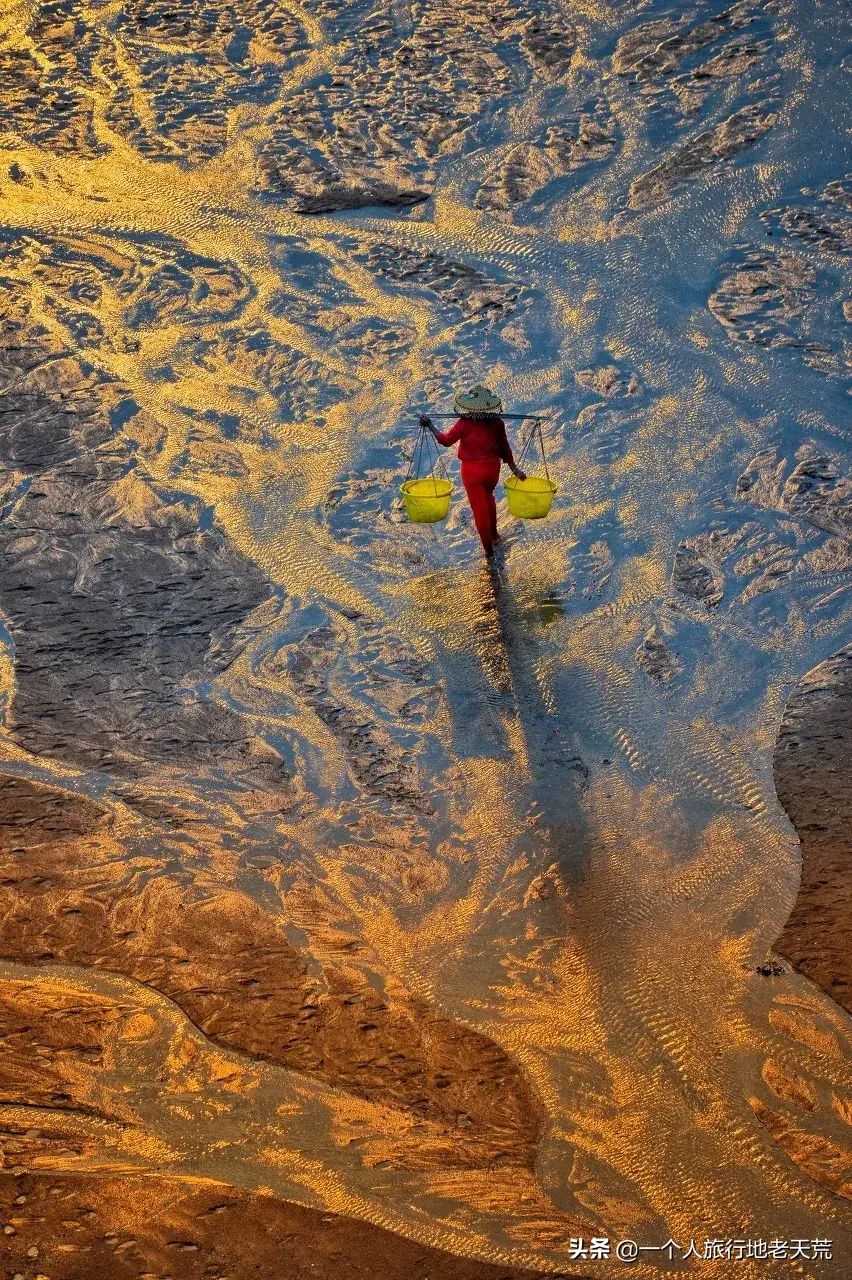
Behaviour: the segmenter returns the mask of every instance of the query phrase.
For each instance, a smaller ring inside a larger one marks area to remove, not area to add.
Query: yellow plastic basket
[[[435,523],[445,520],[448,514],[453,487],[452,482],[447,479],[432,477],[408,480],[401,487],[406,512],[409,520],[418,523]]]
[[[551,508],[553,498],[559,486],[545,477],[529,475],[522,481],[513,476],[506,481],[505,486],[509,510],[512,515],[524,519],[539,519],[547,516]]]

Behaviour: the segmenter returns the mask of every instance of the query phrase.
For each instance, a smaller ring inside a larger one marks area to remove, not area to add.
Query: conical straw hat
[[[457,393],[454,400],[454,409],[461,414],[480,417],[497,416],[503,411],[502,402],[498,396],[487,388],[481,385],[477,385],[466,391]]]

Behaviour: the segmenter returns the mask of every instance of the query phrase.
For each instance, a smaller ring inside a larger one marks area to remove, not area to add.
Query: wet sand
[[[154,977],[213,1040],[265,1059],[317,1072],[365,1097],[391,1098],[423,1115],[461,1126],[470,1167],[497,1159],[529,1165],[536,1151],[538,1107],[514,1067],[494,1046],[403,1001],[391,1008],[355,984],[317,994],[300,961],[259,914],[236,925],[227,908],[210,901],[168,920],[175,903],[165,903],[130,959],[131,930],[115,935],[114,919],[129,906],[118,898],[95,914],[72,885],[95,836],[100,853],[111,824],[102,810],[87,800],[9,777],[0,786],[0,820],[5,856],[15,855],[19,875],[3,880],[6,955],[16,955],[14,897],[19,887],[27,893],[19,954],[29,956],[34,946],[43,961],[84,960],[150,980]],[[15,1156],[6,1134],[7,1170],[0,1178],[4,1233],[0,1256],[10,1275],[49,1275],[50,1280],[118,1280],[166,1276],[179,1280],[243,1280],[274,1275],[277,1280],[409,1280],[521,1280],[541,1273],[454,1257],[356,1220],[218,1186],[197,1189],[169,1179],[88,1178],[9,1171]],[[849,756],[852,715],[852,655],[847,649],[809,673],[790,697],[778,739],[775,770],[778,793],[802,840],[803,874],[796,905],[775,949],[850,1009],[852,909]],[[14,1064],[23,1050],[48,1052],[44,1026],[35,1028],[34,1043],[6,1004],[0,1012],[6,1052],[2,1082],[4,1099],[15,1097]],[[763,1122],[798,1161],[814,1160],[814,1138],[791,1132],[774,1111],[762,1110]],[[778,1095],[810,1112],[816,1099],[806,1082],[773,1069],[766,1078]],[[42,1097],[29,1071],[18,1081],[21,1100],[62,1107],[57,1078]]]
[[[6,1172],[0,1176],[0,1209],[4,1230],[0,1259],[10,1275],[48,1274],[52,1280],[125,1280],[168,1275],[177,1280],[250,1280],[258,1276],[296,1280],[522,1280],[542,1273],[487,1264],[435,1251],[363,1222],[217,1186],[197,1190],[166,1179],[81,1178]],[[179,937],[166,938],[158,921],[159,953],[136,961],[149,971],[161,964],[169,946],[181,944],[196,963],[186,962],[181,991],[171,992],[212,1037],[268,1059],[310,1066],[365,1093],[413,1098],[423,1115],[438,1108],[447,1117],[465,1102],[467,1127],[476,1131],[502,1100],[504,1153],[535,1150],[536,1108],[510,1063],[478,1039],[387,1007],[355,989],[309,1002],[303,968],[274,935],[264,938],[263,917],[245,923],[244,936],[217,928],[208,905],[194,926],[184,920]],[[803,872],[797,903],[775,948],[846,1007],[852,1009],[852,798],[848,764],[852,734],[852,654],[847,650],[807,675],[788,702],[776,753],[777,790],[802,840]],[[0,825],[8,847],[46,853],[65,913],[76,913],[56,876],[61,844],[69,843],[70,863],[79,862],[85,838],[105,822],[94,804],[9,778],[0,785]],[[80,914],[65,915],[75,928],[61,939],[55,927],[39,944],[55,948],[48,958],[86,957],[110,964],[108,930],[102,922],[98,937]],[[226,977],[212,993],[198,973],[194,931],[209,951],[212,940],[220,944],[212,966]],[[373,1064],[354,1071],[366,1017],[372,1023]],[[780,1074],[772,1080],[780,1092],[810,1109],[814,1098]],[[440,1069],[424,1059],[424,1043],[443,1044]],[[48,879],[27,863],[30,889]],[[345,1023],[346,1009],[359,1011],[357,1022]],[[9,1009],[2,1030],[9,1037]],[[4,1097],[11,1083],[4,1071]],[[506,1123],[507,1104],[514,1123]]]
[[[0,1241],[0,1262],[4,1275],[49,1276],[51,1280],[208,1280],[529,1280],[540,1273],[478,1262],[428,1248],[367,1224],[260,1197],[243,1196],[223,1186],[194,1190],[156,1179],[139,1180],[11,1177],[0,1176],[0,1208],[4,1224],[14,1230]]]
[[[802,843],[802,878],[796,904],[775,948],[841,1004],[852,1013],[852,760],[852,650],[846,649],[808,674],[795,691],[788,704],[778,742],[775,773],[778,794],[796,828]]]
[[[0,888],[4,956],[96,965],[150,983],[166,993],[212,1041],[254,1058],[315,1074],[359,1097],[393,1103],[445,1132],[455,1168],[532,1168],[540,1123],[537,1102],[508,1056],[481,1036],[442,1019],[401,991],[392,1002],[382,1000],[350,971],[314,975],[262,912],[226,894],[186,903],[177,889],[140,900],[126,888],[128,863],[121,859],[109,816],[89,799],[8,777],[0,782],[0,850],[7,871]],[[7,1264],[29,1275],[36,1261],[26,1251],[37,1247],[52,1280],[91,1280],[166,1273],[178,1280],[218,1277],[367,1277],[445,1276],[455,1280],[514,1280],[530,1273],[451,1257],[364,1223],[220,1187],[198,1191],[173,1181],[13,1175],[16,1149],[15,1135],[2,1134],[7,1172],[1,1175]],[[0,1000],[0,1092],[6,1103],[74,1110],[64,1086],[67,1057],[102,1053],[97,1020],[69,1004],[46,1023],[8,999]],[[101,872],[113,856],[113,887],[86,885],[88,866]]]
[[[848,642],[852,515],[846,424],[852,192],[835,113],[848,88],[847,29],[836,0],[579,6],[514,0],[415,3],[121,0],[106,6],[36,0],[0,14],[3,92],[0,338],[0,854],[0,1142],[9,1274],[29,1280],[238,1280],[514,1276],[529,1268],[573,1275],[571,1239],[603,1234],[648,1245],[632,1274],[659,1280],[662,1241],[737,1235],[833,1237],[835,1262],[772,1262],[773,1280],[845,1280],[852,1243],[852,1040],[836,931],[845,875],[829,761],[839,749],[816,689],[779,752],[779,786],[806,844],[803,889],[782,945],[822,987],[771,955],[797,897],[800,849],[772,788],[772,751],[790,680]],[[544,436],[559,495],[549,521],[505,527],[499,572],[484,574],[463,500],[438,531],[404,523],[398,493],[411,457],[412,405],[446,406],[468,380],[494,380],[511,408],[549,411]],[[729,1280],[733,1261],[717,1256],[697,1268],[709,1280]],[[616,1258],[587,1268],[603,1280],[625,1273]],[[743,1280],[762,1280],[766,1261],[736,1263]]]

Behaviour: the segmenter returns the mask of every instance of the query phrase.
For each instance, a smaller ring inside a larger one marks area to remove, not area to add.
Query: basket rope
[[[540,418],[533,418],[533,424],[528,433],[518,461],[519,468],[530,450],[533,441],[537,440],[541,454],[546,478],[550,484],[550,479],[543,434]]]
[[[424,460],[424,455],[429,464],[428,476],[422,478],[432,478],[435,497],[438,497],[436,472],[436,465],[443,474],[443,478],[449,481],[449,476],[442,458],[438,450],[437,444],[425,426],[419,424],[419,432],[416,444],[411,457],[405,483],[413,478],[418,481],[421,477],[421,466]]]

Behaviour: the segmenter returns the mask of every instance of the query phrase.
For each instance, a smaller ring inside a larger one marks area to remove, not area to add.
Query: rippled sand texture
[[[772,788],[772,749],[791,686],[849,638],[852,517],[848,415],[852,180],[844,173],[845,7],[838,2],[545,4],[506,0],[280,3],[271,0],[57,0],[5,5],[0,16],[2,375],[4,785],[2,1122],[7,1169],[220,1183],[371,1222],[469,1258],[554,1272],[622,1274],[618,1262],[572,1263],[570,1238],[833,1238],[835,1262],[703,1262],[702,1276],[844,1276],[852,1234],[852,1024],[843,1009],[767,953],[792,909],[799,877],[798,842]],[[514,410],[548,408],[546,439],[560,498],[546,523],[504,523],[508,546],[494,574],[484,570],[464,502],[436,529],[406,525],[396,499],[410,458],[413,404],[447,408],[456,384],[491,379]],[[644,1252],[633,1274],[655,1276],[666,1260]]]

